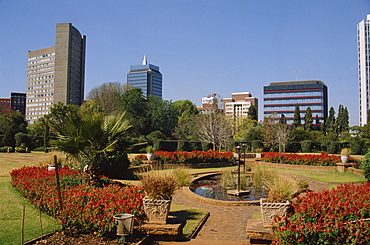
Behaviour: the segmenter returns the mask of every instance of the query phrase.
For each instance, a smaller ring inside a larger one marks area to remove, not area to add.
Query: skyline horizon
[[[53,3],[37,1],[17,4],[21,1],[0,1],[0,20],[7,24],[0,27],[1,33],[8,33],[0,38],[0,53],[0,83],[3,88],[0,92],[0,97],[9,97],[11,92],[26,92],[27,58],[27,51],[53,46],[55,41],[55,23],[72,23],[87,38],[85,84],[85,98],[91,89],[107,82],[127,83],[126,77],[131,65],[139,64],[144,54],[148,58],[148,62],[159,67],[163,77],[163,99],[175,101],[188,99],[200,107],[202,98],[217,92],[222,98],[229,98],[233,92],[249,92],[259,100],[259,119],[263,120],[263,87],[273,82],[313,80],[320,80],[328,86],[329,108],[333,107],[337,113],[339,105],[347,107],[350,114],[350,126],[359,125],[359,100],[356,25],[370,13],[370,2],[363,0],[354,2],[347,0],[342,0],[332,3],[315,1],[309,2],[294,2],[286,0],[277,3],[271,0],[249,3],[239,0],[234,2],[220,1],[210,5],[203,1],[193,2],[159,0],[155,3],[120,1],[109,0],[109,4],[101,3],[88,4],[87,0],[72,4],[68,1]]]

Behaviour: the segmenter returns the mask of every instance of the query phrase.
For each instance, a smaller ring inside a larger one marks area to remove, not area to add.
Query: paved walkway
[[[204,203],[192,199],[183,194],[181,190],[176,192],[173,198],[173,203],[194,207],[198,207],[206,209],[210,214],[206,222],[196,237],[190,241],[184,242],[173,242],[175,241],[167,242],[157,242],[161,245],[177,245],[182,244],[191,245],[195,245],[199,244],[204,245],[249,245],[250,243],[246,236],[246,228],[247,220],[252,218],[253,213],[260,212],[260,205],[252,206],[222,206]],[[309,187],[312,191],[319,192],[326,189],[331,184],[319,182],[304,178],[299,177],[296,179],[306,179],[309,183]]]
[[[202,203],[189,198],[180,191],[177,191],[173,198],[173,203],[194,207],[204,208],[210,212],[210,215],[202,228],[196,237],[196,238],[188,242],[180,242],[183,244],[208,244],[212,245],[223,244],[231,244],[240,245],[249,244],[246,234],[246,228],[247,220],[251,218],[253,214],[260,211],[260,205],[250,206],[221,206],[210,204]],[[179,244],[176,242],[159,242],[159,244],[167,245],[174,244]]]

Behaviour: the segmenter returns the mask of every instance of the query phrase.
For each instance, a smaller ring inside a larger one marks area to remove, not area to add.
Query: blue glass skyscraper
[[[153,95],[158,96],[162,98],[162,75],[159,70],[159,67],[148,63],[145,55],[143,61],[141,65],[136,65],[130,66],[130,71],[127,75],[127,84],[135,88],[141,88],[144,95],[146,96]]]

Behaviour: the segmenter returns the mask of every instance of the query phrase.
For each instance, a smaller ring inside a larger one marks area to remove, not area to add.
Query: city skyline
[[[0,20],[5,24],[0,27],[1,33],[7,33],[0,37],[0,97],[8,97],[11,92],[26,92],[26,59],[28,50],[35,50],[52,45],[56,23],[70,22],[89,37],[86,52],[85,96],[93,88],[107,82],[116,82],[125,83],[129,66],[138,62],[145,53],[149,58],[150,62],[159,66],[163,76],[163,99],[174,101],[188,99],[200,106],[202,97],[215,93],[227,98],[231,93],[249,91],[262,102],[263,96],[263,87],[273,82],[303,80],[321,80],[328,86],[329,104],[337,112],[339,104],[348,107],[350,115],[350,125],[359,125],[359,101],[357,43],[356,27],[370,12],[370,2],[342,0],[333,2],[311,1],[257,1],[252,3],[245,1],[217,1],[210,4],[206,1],[158,1],[154,3],[141,1],[113,1],[93,3],[86,1],[43,2],[39,1],[25,2],[17,1],[0,1]],[[262,118],[263,104],[259,104],[259,118]]]

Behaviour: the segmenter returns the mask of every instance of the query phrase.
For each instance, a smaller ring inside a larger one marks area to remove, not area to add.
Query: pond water
[[[225,188],[221,186],[220,175],[215,176],[211,176],[206,179],[202,179],[195,182],[191,188],[190,186],[190,190],[199,195],[208,198],[226,201],[255,201],[267,196],[266,193],[261,189],[250,187],[246,188],[251,191],[248,195],[239,196],[228,195],[227,192],[230,188]]]

